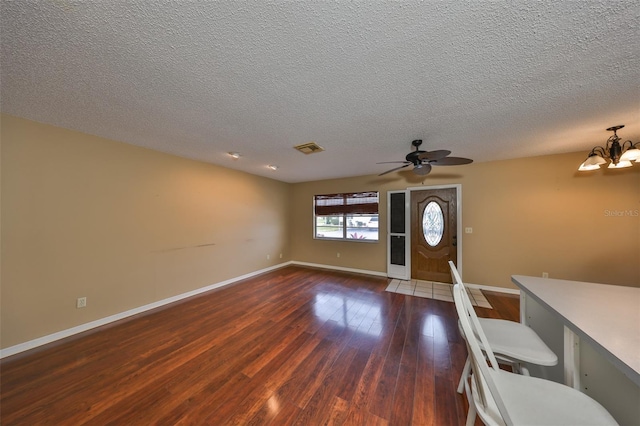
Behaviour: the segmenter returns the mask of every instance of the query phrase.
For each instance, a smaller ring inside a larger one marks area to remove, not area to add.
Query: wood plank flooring
[[[453,303],[386,292],[387,278],[291,266],[237,283],[37,350],[5,359],[0,364],[0,420],[2,425],[209,425],[463,425],[468,403],[455,390],[467,353],[459,332]],[[494,309],[476,308],[480,316],[518,320],[518,297],[484,292]]]

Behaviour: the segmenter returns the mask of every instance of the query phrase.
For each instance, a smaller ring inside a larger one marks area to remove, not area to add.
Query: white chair
[[[465,302],[463,295],[466,291],[457,283],[453,290],[455,304],[471,360],[472,372],[469,382],[465,382],[465,388],[469,405],[469,410],[466,426],[473,425],[477,413],[485,425],[579,425],[583,426],[594,425],[618,425],[612,416],[597,402],[579,391],[565,385],[543,379],[511,373],[500,369],[494,353],[473,311],[473,307]]]
[[[557,364],[558,360],[557,356],[542,340],[533,329],[521,323],[507,320],[487,318],[478,318],[472,306],[463,282],[453,262],[449,261],[452,276],[454,284],[458,284],[463,290],[463,296],[470,309],[471,314],[480,324],[498,360],[502,363],[510,365],[513,371],[528,375],[528,369],[521,363],[527,363],[545,366],[552,366]],[[457,389],[458,393],[463,393],[464,383],[468,379],[470,371],[470,358],[468,356]]]

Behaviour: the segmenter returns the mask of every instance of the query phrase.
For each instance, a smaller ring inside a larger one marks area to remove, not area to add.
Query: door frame
[[[411,274],[411,213],[410,208],[411,192],[415,191],[445,189],[456,189],[456,217],[457,227],[456,231],[457,235],[457,268],[462,276],[463,256],[462,257],[463,240],[462,211],[462,184],[445,184],[439,185],[412,187],[406,188],[405,193],[405,252],[406,254],[404,279],[412,279]],[[390,250],[390,233],[388,230],[387,245],[387,256],[389,256]],[[390,203],[388,203],[387,210],[387,217],[390,218]],[[397,271],[395,276],[402,279],[400,271]],[[398,190],[394,193],[402,192],[402,190]],[[387,264],[390,265],[389,259]]]

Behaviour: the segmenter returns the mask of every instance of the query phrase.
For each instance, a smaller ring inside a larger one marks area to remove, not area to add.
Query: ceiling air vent
[[[303,144],[299,145],[293,147],[304,154],[311,154],[324,151],[324,150],[325,149],[318,145],[314,142],[311,142]]]

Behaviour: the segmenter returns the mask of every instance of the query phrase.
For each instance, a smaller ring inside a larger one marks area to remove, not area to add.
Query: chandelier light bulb
[[[640,162],[640,149],[634,147],[624,152],[620,158],[620,161],[631,161]]]
[[[630,167],[633,165],[630,161],[620,161],[616,164],[612,162],[611,162],[607,168],[612,169],[618,169]]]

